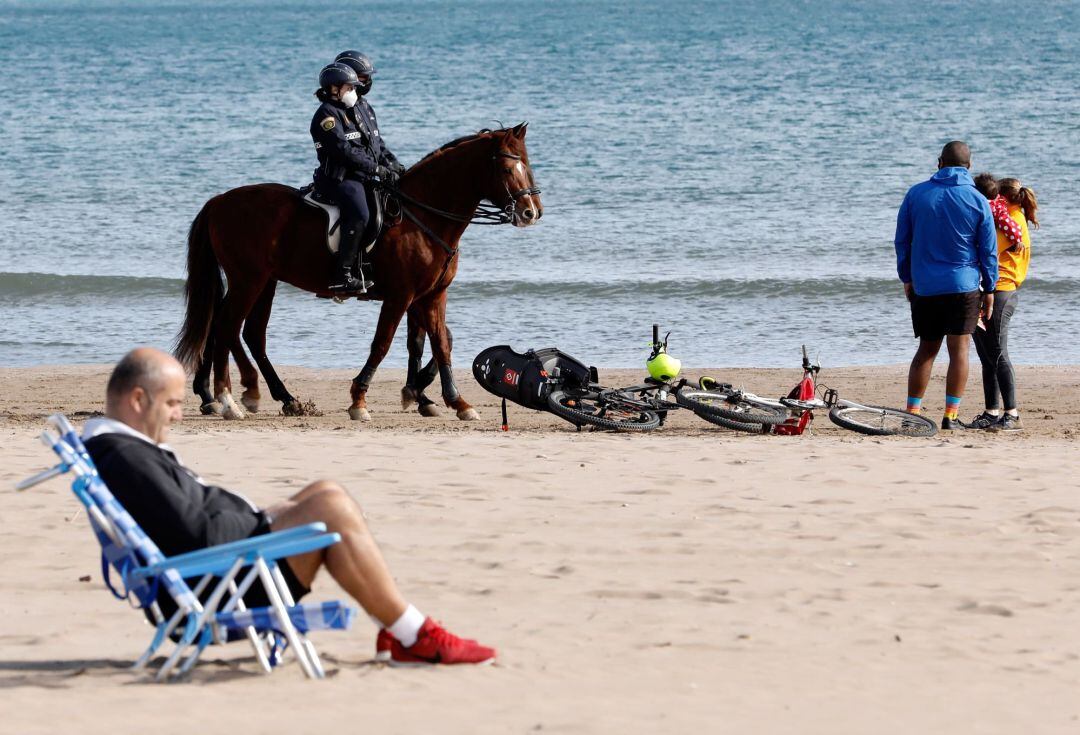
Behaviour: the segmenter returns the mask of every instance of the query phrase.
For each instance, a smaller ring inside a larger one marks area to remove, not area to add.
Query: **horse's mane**
[[[492,134],[505,132],[509,128],[502,128],[497,130],[486,129],[482,129],[476,133],[465,135],[450,141],[424,156],[417,164],[425,162],[443,152],[449,149],[454,148],[460,145]]]

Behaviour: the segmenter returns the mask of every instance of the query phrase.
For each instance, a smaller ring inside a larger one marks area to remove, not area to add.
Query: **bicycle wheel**
[[[578,426],[587,424],[602,428],[620,431],[645,432],[657,428],[660,424],[660,419],[657,413],[640,408],[628,403],[594,393],[579,394],[556,388],[548,394],[548,408],[558,416]]]
[[[751,433],[767,433],[769,426],[764,424],[756,423],[748,423],[732,420],[708,411],[694,411],[696,416],[708,422],[718,426],[736,431]]]
[[[834,407],[829,414],[829,419],[839,426],[860,433],[870,435],[899,435],[917,437],[931,437],[937,433],[937,425],[927,417],[888,407],[852,405],[844,407],[840,406]]]
[[[704,413],[715,415],[743,424],[780,424],[791,415],[783,406],[755,401],[735,393],[717,392],[688,388],[684,388],[675,395],[679,404],[689,408],[700,416]]]

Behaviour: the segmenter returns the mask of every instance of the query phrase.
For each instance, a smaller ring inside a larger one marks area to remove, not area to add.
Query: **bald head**
[[[970,168],[971,164],[971,156],[969,147],[964,141],[950,141],[943,148],[938,161],[939,168],[950,167],[961,167]]]
[[[109,379],[106,391],[106,415],[124,423],[158,442],[164,441],[170,425],[181,418],[184,391],[185,375],[183,368],[171,355],[153,348],[141,347],[131,351],[118,362]]]

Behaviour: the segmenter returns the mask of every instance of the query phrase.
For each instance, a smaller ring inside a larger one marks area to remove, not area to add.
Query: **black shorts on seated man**
[[[314,522],[325,522],[329,531],[341,534],[342,541],[329,548],[284,559],[279,564],[295,599],[306,594],[316,573],[323,566],[380,626],[376,644],[376,657],[393,665],[488,663],[495,659],[495,650],[453,635],[404,600],[393,579],[355,501],[341,485],[325,480],[314,482],[289,499],[263,510],[239,495],[209,484],[180,462],[175,453],[164,443],[171,424],[181,419],[186,380],[183,368],[171,356],[151,348],[139,348],[126,355],[113,370],[107,389],[105,417],[86,422],[83,441],[106,485],[161,550],[169,556]],[[249,606],[266,606],[266,592],[257,582],[244,600]]]

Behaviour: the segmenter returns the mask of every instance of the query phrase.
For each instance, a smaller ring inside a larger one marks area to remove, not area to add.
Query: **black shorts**
[[[940,339],[947,335],[971,335],[975,330],[979,315],[981,300],[981,291],[975,290],[970,292],[929,296],[915,296],[911,303],[912,322],[915,336],[924,339]]]
[[[298,601],[310,592],[310,589],[301,583],[290,566],[287,559],[283,558],[276,561],[294,601]],[[261,607],[266,607],[270,605],[269,597],[260,579],[256,579],[243,598],[245,604],[248,608]],[[271,532],[270,523],[265,514],[260,511],[260,521],[259,525],[250,537],[255,537]],[[244,567],[236,578],[241,580],[250,567]]]
[[[301,598],[310,593],[310,589],[301,583],[288,563],[287,559],[282,558],[276,561],[294,601],[298,602]],[[257,576],[243,598],[246,608],[265,607],[270,606],[270,600],[260,579]],[[163,585],[158,594],[157,600],[165,618],[169,619],[176,612],[177,606]],[[271,532],[270,524],[264,513],[260,512],[258,526],[248,537],[255,537]],[[215,578],[202,593],[200,601],[205,603],[219,581]],[[252,567],[242,567],[234,579],[239,583]],[[152,624],[157,625],[150,609],[146,608],[143,613]],[[169,636],[176,642],[183,630],[182,625]],[[198,583],[199,577],[186,580],[192,588]]]

